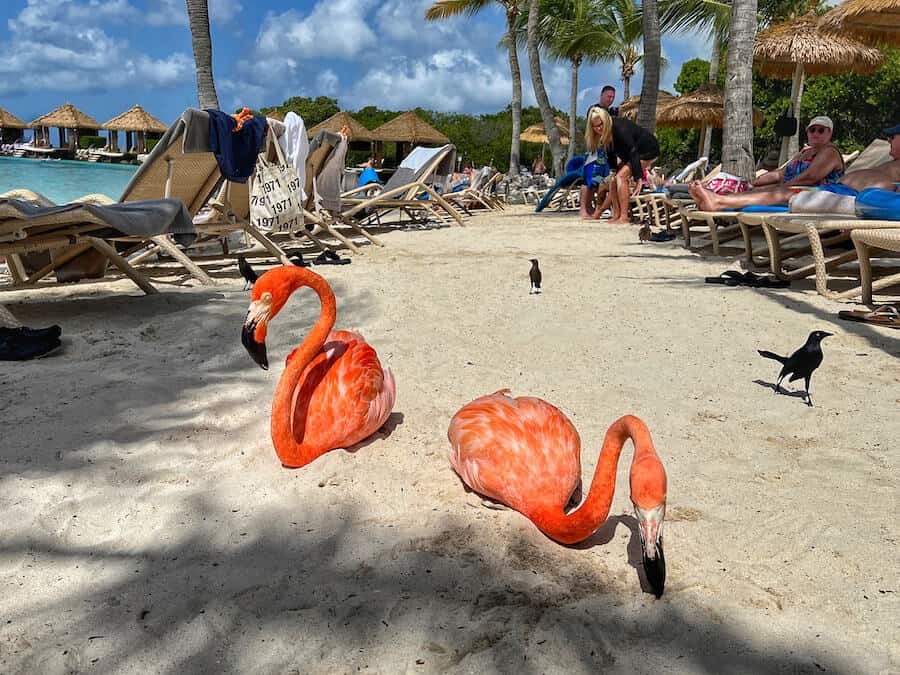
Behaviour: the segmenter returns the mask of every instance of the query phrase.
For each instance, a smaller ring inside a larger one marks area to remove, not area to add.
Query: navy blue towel
[[[209,116],[209,139],[211,148],[216,157],[221,172],[226,179],[239,183],[246,183],[255,168],[257,156],[260,151],[267,126],[266,118],[262,116],[255,116],[245,122],[240,130],[236,132],[231,131],[238,122],[230,115],[220,110],[206,109]]]

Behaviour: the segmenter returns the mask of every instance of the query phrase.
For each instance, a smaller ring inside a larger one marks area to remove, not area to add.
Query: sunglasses
[[[812,126],[807,128],[807,132],[809,133],[813,133],[820,134],[825,133],[825,132],[827,128],[822,126]]]

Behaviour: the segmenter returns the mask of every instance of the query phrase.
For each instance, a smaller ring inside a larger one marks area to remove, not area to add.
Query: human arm
[[[783,182],[786,187],[798,186],[808,186],[817,184],[832,172],[838,169],[843,170],[843,163],[837,150],[834,146],[830,146],[817,153],[812,161],[806,169],[788,181]]]
[[[783,182],[783,169],[776,169],[767,172],[752,180],[750,184],[754,187],[759,187],[767,185],[776,185]]]

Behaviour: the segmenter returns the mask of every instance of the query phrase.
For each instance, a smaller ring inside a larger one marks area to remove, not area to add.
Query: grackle
[[[541,293],[541,288],[542,274],[538,264],[538,259],[530,259],[532,266],[529,273],[530,279],[530,285],[531,283],[529,294],[533,293],[537,294]]]
[[[757,350],[761,356],[778,361],[783,364],[775,389],[776,394],[781,393],[781,383],[787,375],[791,375],[789,381],[793,382],[801,378],[805,379],[805,390],[807,405],[811,407],[812,403],[809,390],[812,373],[821,365],[823,358],[823,353],[821,349],[821,340],[834,334],[823,331],[813,331],[808,337],[805,344],[788,357],[783,356],[764,350]]]
[[[652,230],[650,224],[649,219],[645,220],[638,233],[639,241],[641,244],[649,240],[652,234]]]
[[[238,264],[239,270],[245,281],[244,290],[252,287],[258,279],[258,275],[252,268],[244,256],[238,256]]]

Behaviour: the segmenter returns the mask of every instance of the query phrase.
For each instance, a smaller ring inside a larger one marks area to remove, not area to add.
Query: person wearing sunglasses
[[[852,170],[845,174],[835,183],[827,183],[816,186],[816,190],[848,196],[854,196],[863,190],[870,188],[878,188],[890,191],[897,191],[900,184],[900,123],[884,130],[890,144],[890,161],[869,169]],[[795,193],[795,188],[784,184],[765,189],[757,189],[735,194],[718,195],[704,187],[698,180],[690,186],[690,193],[701,210],[708,211],[717,211],[725,209],[738,209],[748,206],[767,206],[786,205]]]
[[[782,185],[789,186],[811,186],[837,182],[843,174],[844,165],[841,153],[832,143],[833,123],[828,116],[817,116],[812,118],[806,128],[807,145],[782,168],[767,172],[751,182],[752,189]]]

